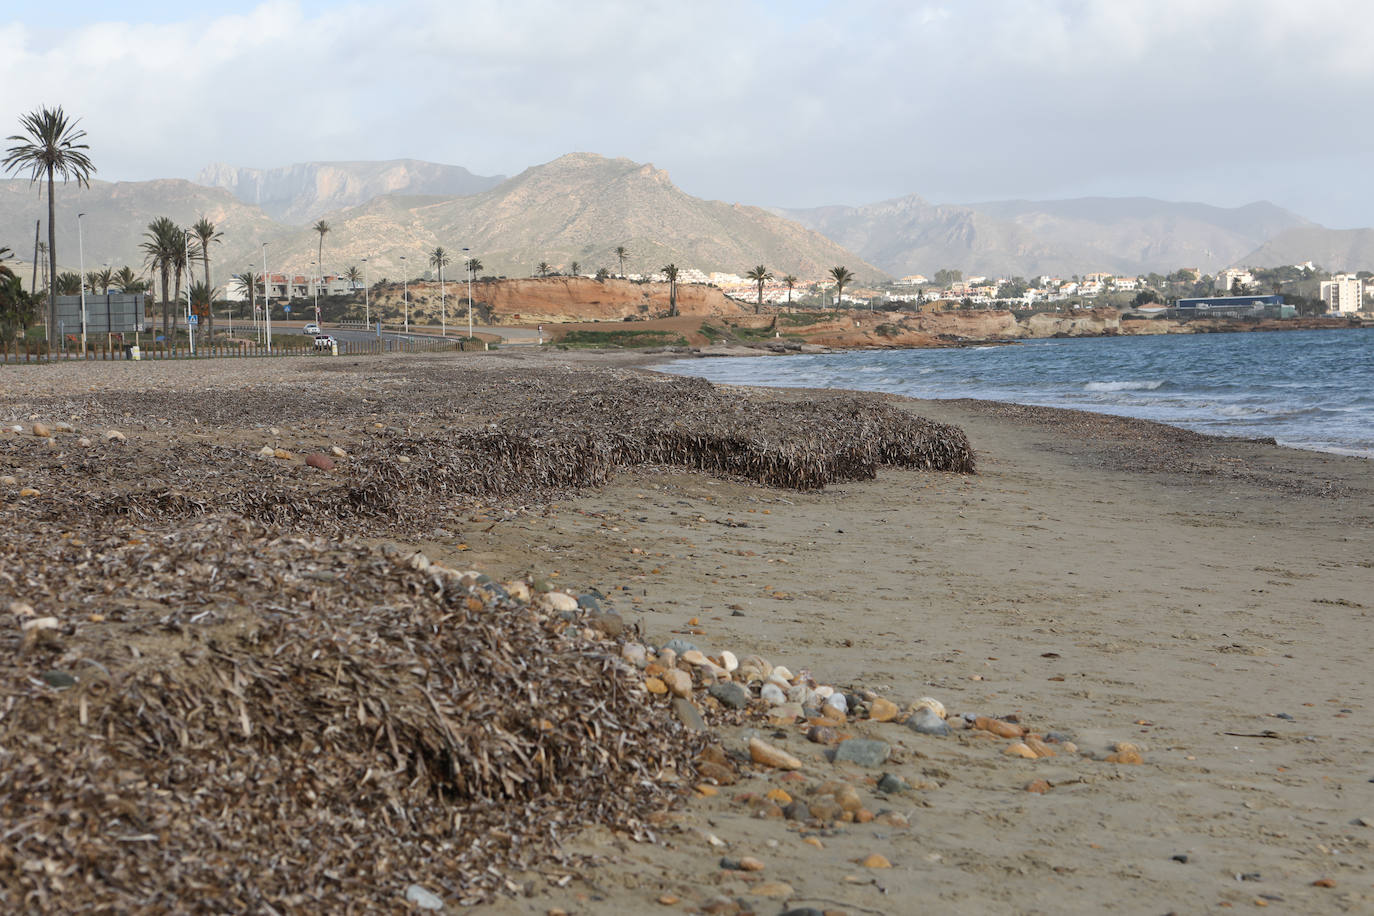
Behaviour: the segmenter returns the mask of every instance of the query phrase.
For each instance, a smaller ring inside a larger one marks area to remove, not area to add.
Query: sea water
[[[1287,446],[1374,458],[1374,329],[1325,330],[1035,340],[1006,345],[940,349],[846,351],[826,354],[682,360],[664,367],[667,371],[704,377],[716,382],[747,385],[861,389],[924,398],[977,398],[1084,410],[1154,420],[1209,434],[1242,437],[1270,437]]]

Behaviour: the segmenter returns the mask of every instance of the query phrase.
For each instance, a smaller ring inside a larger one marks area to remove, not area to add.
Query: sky
[[[1374,226],[1374,123],[1365,106],[1374,95],[1374,5],[1367,0],[694,0],[269,0],[260,3],[64,2],[7,1],[0,9],[0,132],[42,105],[59,105],[82,121],[101,180],[189,179],[211,162],[266,168],[298,162],[411,158],[464,166],[479,174],[512,174],[577,150],[653,163],[694,196],[768,206],[855,205],[915,194],[936,203],[1142,196],[1233,206],[1266,199],[1333,228]]]

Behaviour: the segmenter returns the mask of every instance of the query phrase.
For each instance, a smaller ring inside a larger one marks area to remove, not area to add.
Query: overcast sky
[[[101,179],[191,178],[210,161],[263,168],[316,160],[415,158],[464,166],[480,174],[511,174],[575,150],[653,162],[695,196],[765,205],[859,204],[915,193],[936,202],[1101,195],[1193,200],[1229,206],[1267,199],[1334,228],[1374,225],[1374,115],[1374,4],[1366,0],[858,0],[471,0],[272,0],[263,3],[6,2],[0,34],[0,137],[15,132],[20,113],[54,103],[82,118]]]

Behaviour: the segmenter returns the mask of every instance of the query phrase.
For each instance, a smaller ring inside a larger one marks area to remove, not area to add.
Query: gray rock
[[[66,672],[55,670],[50,670],[41,675],[42,680],[50,686],[57,689],[64,689],[76,686],[78,680],[74,676]]]
[[[877,783],[878,790],[885,793],[892,794],[911,790],[912,787],[901,777],[891,773],[884,773]]]
[[[780,687],[776,684],[770,682],[764,684],[760,690],[760,697],[773,706],[781,705],[788,702],[786,695]]]
[[[712,685],[708,690],[709,694],[725,706],[734,709],[743,709],[749,704],[751,696],[747,688],[735,682],[723,682]]]
[[[824,912],[818,909],[809,907],[802,907],[787,910],[780,915],[783,916],[825,916]]]
[[[851,762],[864,767],[876,767],[886,762],[891,752],[891,746],[885,742],[873,739],[851,738],[838,745],[835,754],[835,762]]]
[[[441,910],[445,907],[442,899],[418,884],[412,884],[407,887],[405,894],[405,899],[420,909],[427,910]]]
[[[596,596],[589,593],[585,593],[577,596],[577,602],[579,606],[585,610],[592,612],[599,612],[601,609],[601,603]]]
[[[699,712],[691,701],[681,697],[675,697],[672,701],[672,707],[679,720],[689,731],[706,731],[706,726]]]
[[[782,809],[784,816],[787,820],[798,821],[806,821],[810,816],[809,806],[804,802],[800,800],[794,800]]]
[[[920,709],[904,723],[910,729],[920,734],[943,737],[951,734],[950,730],[946,722],[930,709],[924,707]]]
[[[620,636],[624,630],[623,618],[614,610],[602,610],[598,608],[589,614],[589,622],[592,627],[609,637],[614,638]]]
[[[694,643],[675,637],[664,644],[661,648],[674,651],[680,658],[685,652],[694,650],[701,651]]]

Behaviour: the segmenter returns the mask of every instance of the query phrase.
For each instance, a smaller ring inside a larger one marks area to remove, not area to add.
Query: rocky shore
[[[1309,912],[1360,910],[1374,899],[1364,859],[1374,836],[1366,759],[1372,684],[1364,674],[1372,496],[1363,461],[1198,436],[1138,421],[976,402],[924,403],[840,394],[727,391],[608,365],[607,355],[508,353],[266,362],[65,365],[0,369],[0,495],[6,635],[0,803],[11,837],[0,858],[0,896],[12,909],[291,911],[455,908],[484,901],[491,912],[909,913],[911,905],[965,912],[1097,912],[1110,899],[1128,912],[1282,904]]]

